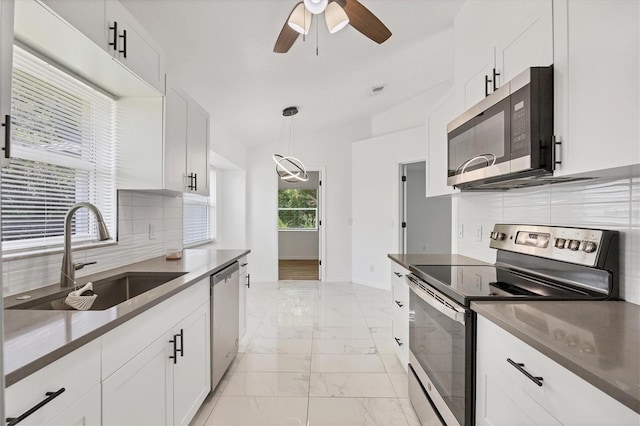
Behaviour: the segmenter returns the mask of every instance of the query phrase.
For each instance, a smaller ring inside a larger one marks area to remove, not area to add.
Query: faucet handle
[[[92,265],[97,263],[97,261],[93,261],[91,262],[81,263],[83,262],[75,263],[73,264],[74,270],[80,270],[84,268],[84,267],[88,265]]]

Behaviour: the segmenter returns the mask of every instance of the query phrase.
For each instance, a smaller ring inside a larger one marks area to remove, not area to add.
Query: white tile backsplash
[[[114,245],[94,249],[73,251],[73,261],[97,261],[97,265],[89,265],[75,274],[80,277],[135,262],[163,255],[165,248],[182,248],[182,198],[151,193],[143,193],[131,191],[118,191],[118,243]],[[20,259],[3,261],[3,291],[5,296],[58,282],[62,258],[62,253]],[[149,239],[149,223],[154,227],[153,239]]]
[[[461,239],[458,232],[458,253],[492,263],[495,259],[495,250],[488,248],[488,241],[485,237],[495,223],[524,223],[601,228],[621,231],[621,272],[620,277],[621,297],[630,302],[640,305],[640,177],[624,179],[601,179],[543,186],[500,193],[461,193],[458,199],[458,231],[463,225],[465,233]],[[476,229],[481,225],[484,233],[482,242],[476,241]]]

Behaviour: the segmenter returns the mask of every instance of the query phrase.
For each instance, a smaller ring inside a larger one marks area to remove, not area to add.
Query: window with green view
[[[278,227],[282,230],[317,230],[317,190],[313,189],[280,189],[278,193]]]

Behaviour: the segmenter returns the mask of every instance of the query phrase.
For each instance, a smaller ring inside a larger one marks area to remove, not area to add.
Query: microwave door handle
[[[441,302],[437,299],[429,294],[421,290],[419,286],[415,283],[413,279],[409,277],[407,277],[410,286],[414,291],[420,298],[422,300],[441,313],[453,320],[464,325],[465,323],[465,313],[461,312],[449,307]]]
[[[474,162],[478,160],[485,160],[487,164],[487,167],[493,166],[496,162],[496,156],[492,154],[488,153],[486,154],[482,154],[471,158],[471,159],[467,160],[460,165],[456,170],[456,175],[465,173],[468,166]]]

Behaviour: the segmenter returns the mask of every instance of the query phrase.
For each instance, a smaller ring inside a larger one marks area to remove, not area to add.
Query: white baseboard
[[[390,290],[390,287],[388,283],[384,283],[374,282],[362,280],[353,280],[353,283],[368,286],[374,288],[385,290]]]

